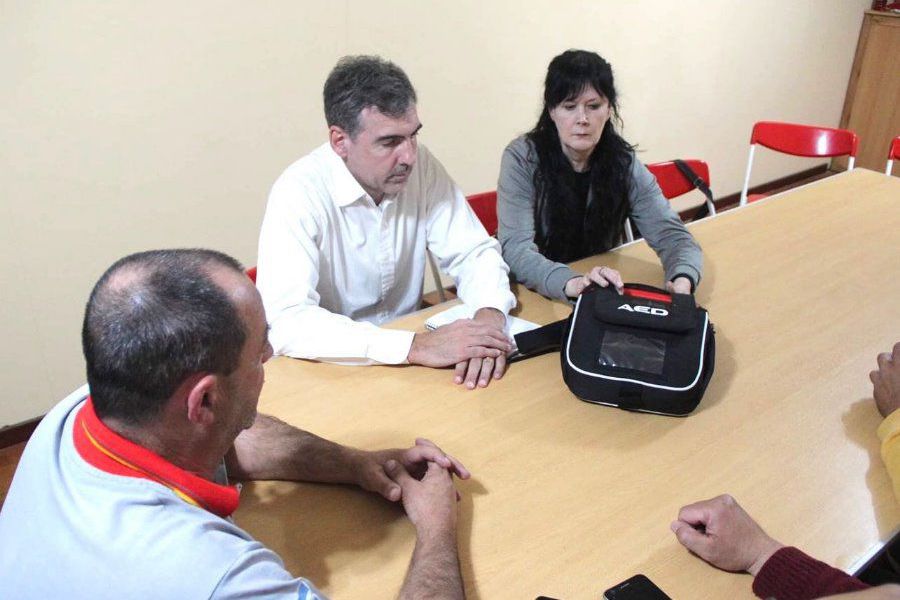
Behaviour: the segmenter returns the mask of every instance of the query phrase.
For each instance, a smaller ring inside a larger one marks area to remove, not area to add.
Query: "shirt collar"
[[[346,207],[363,198],[369,196],[349,170],[344,161],[334,150],[330,144],[326,143],[327,148],[325,152],[327,157],[329,167],[333,175],[332,182],[332,198],[336,206],[340,208]]]
[[[89,396],[77,413],[73,430],[74,444],[81,458],[93,466],[110,474],[151,480],[169,488],[181,499],[224,518],[228,517],[237,509],[239,501],[239,487],[218,484],[182,469],[149,450],[121,436],[106,426],[95,413],[92,400]]]

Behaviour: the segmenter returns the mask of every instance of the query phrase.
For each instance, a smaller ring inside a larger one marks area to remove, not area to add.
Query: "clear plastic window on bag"
[[[625,368],[658,375],[662,375],[666,352],[666,345],[664,341],[622,332],[605,332],[601,341],[599,363],[602,366]]]

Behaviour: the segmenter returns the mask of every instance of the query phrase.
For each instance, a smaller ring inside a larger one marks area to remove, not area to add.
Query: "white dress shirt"
[[[506,314],[515,304],[498,242],[487,233],[446,171],[420,142],[416,161],[404,190],[376,205],[349,171],[328,142],[288,167],[272,187],[260,234],[257,281],[271,329],[270,340],[277,353],[302,358],[352,364],[405,363],[414,337],[414,332],[382,329],[379,324],[419,309],[426,265],[426,247],[438,260],[441,268],[455,280],[460,298],[474,311],[482,307],[493,307]]]

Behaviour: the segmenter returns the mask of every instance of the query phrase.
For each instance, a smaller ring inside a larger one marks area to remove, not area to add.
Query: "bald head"
[[[228,375],[235,369],[247,336],[247,328],[234,302],[234,296],[246,293],[243,287],[252,287],[238,262],[227,255],[209,250],[190,249],[149,251],[125,257],[110,267],[95,286],[87,304],[82,333],[83,348],[87,365],[87,377],[96,412],[102,418],[113,418],[125,423],[139,425],[156,416],[181,383],[193,374],[206,373]]]

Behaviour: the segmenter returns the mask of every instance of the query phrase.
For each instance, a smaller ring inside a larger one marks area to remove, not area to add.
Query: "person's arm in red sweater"
[[[826,595],[865,589],[869,587],[859,580],[810,557],[795,548],[786,546],[767,535],[759,525],[731,496],[724,495],[684,506],[671,526],[679,541],[689,550],[714,566],[727,571],[749,573],[754,576],[753,592],[761,598],[775,597],[779,600],[808,600]]]

